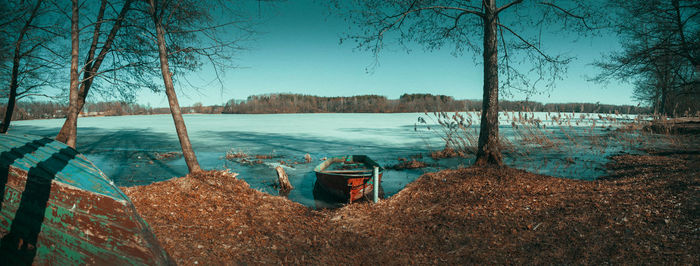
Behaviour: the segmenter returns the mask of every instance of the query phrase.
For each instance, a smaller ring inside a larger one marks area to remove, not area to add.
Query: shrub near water
[[[501,149],[506,157],[506,164],[536,172],[578,178],[596,178],[602,174],[602,166],[610,155],[624,151],[631,151],[642,144],[655,143],[675,143],[674,137],[669,134],[656,134],[647,130],[650,119],[648,117],[613,114],[569,113],[537,113],[525,110],[521,112],[500,112],[501,129],[500,134]],[[443,149],[432,151],[431,156],[435,159],[450,157],[471,157],[475,154],[478,143],[479,123],[474,121],[480,117],[480,112],[449,113],[445,112],[435,112],[419,117],[415,128],[417,132],[419,127],[430,136],[438,136],[445,145]]]
[[[431,115],[426,112],[424,117],[418,117],[418,123],[425,125],[426,130],[438,136],[444,141],[445,145],[442,150],[434,151],[430,154],[432,158],[436,159],[452,157],[466,157],[470,154],[475,154],[478,141],[478,131],[476,127],[472,127],[473,123],[472,112],[466,112],[465,115],[455,112],[452,116],[445,112],[435,112]],[[417,124],[414,130],[418,130]]]

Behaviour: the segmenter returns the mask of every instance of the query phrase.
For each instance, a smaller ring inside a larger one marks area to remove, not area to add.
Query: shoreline
[[[212,171],[138,187],[122,188],[132,200],[140,214],[151,226],[166,250],[179,264],[208,263],[312,263],[316,264],[383,263],[587,263],[681,263],[696,264],[700,262],[700,238],[696,232],[700,224],[700,172],[700,148],[694,147],[683,150],[680,146],[661,151],[651,151],[649,155],[616,155],[606,167],[616,173],[606,180],[584,181],[543,176],[509,168],[493,169],[471,167],[425,174],[392,197],[377,204],[362,203],[349,205],[333,210],[313,210],[282,197],[269,195],[250,188],[245,182],[226,172]]]
[[[232,113],[223,112],[215,113],[203,113],[193,112],[183,113],[183,115],[282,115],[305,114],[420,114],[440,112],[453,113],[457,112],[462,113],[472,112],[473,113],[478,113],[481,111],[475,110],[460,110],[458,111],[423,111],[391,112],[254,112]],[[635,116],[654,116],[650,113],[619,113],[619,114],[603,112],[600,113],[592,112],[560,111],[535,111],[513,110],[500,110],[499,113],[538,113],[585,114],[596,114],[615,115],[622,116],[626,115]],[[89,115],[79,114],[78,118],[98,118],[102,117],[106,118],[111,117],[136,116],[149,116],[164,115],[171,116],[170,112],[158,113],[147,114],[143,113],[137,114],[109,115]],[[12,119],[12,123],[22,121],[45,120],[65,120],[65,117],[50,117],[47,118]],[[673,119],[686,119],[686,117],[679,117],[677,118],[670,118]]]

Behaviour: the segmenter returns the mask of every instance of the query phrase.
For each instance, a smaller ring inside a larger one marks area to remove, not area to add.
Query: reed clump
[[[241,150],[233,151],[235,150],[230,150],[226,153],[225,157],[227,160],[231,160],[232,161],[238,159],[246,158],[250,156],[249,155]]]
[[[607,114],[564,112],[535,112],[525,109],[518,112],[499,112],[500,128],[500,147],[505,156],[507,164],[517,167],[541,173],[546,168],[549,173],[564,173],[557,175],[582,176],[577,171],[585,171],[589,168],[596,168],[595,164],[616,153],[635,150],[645,146],[681,143],[671,126],[659,122],[668,118],[640,115],[622,115],[616,112]],[[444,148],[431,152],[430,156],[434,159],[453,157],[470,157],[475,155],[478,144],[479,125],[476,121],[480,116],[479,112],[436,112],[423,114],[415,125],[415,131],[419,128],[433,137],[437,136],[445,143]],[[561,170],[575,164],[577,169],[568,172]]]
[[[399,163],[394,165],[387,166],[386,168],[396,170],[417,169],[423,168],[431,166],[431,165],[425,162],[416,160],[417,159],[410,159],[410,160],[402,158],[399,158]]]

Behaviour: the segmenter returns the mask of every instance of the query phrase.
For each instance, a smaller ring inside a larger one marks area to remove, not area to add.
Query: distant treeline
[[[148,106],[132,103],[114,101],[112,102],[90,102],[86,103],[83,110],[80,114],[82,116],[111,116],[134,115],[169,114],[171,110],[167,107],[161,108],[153,108]],[[31,102],[18,102],[14,113],[13,114],[12,120],[48,119],[53,118],[65,118],[65,112],[67,104],[48,101],[33,101]],[[224,107],[220,106],[204,106],[199,102],[190,107],[185,107],[181,108],[183,113],[221,113]],[[0,117],[3,117],[6,109],[4,105],[0,105]]]
[[[26,102],[20,101],[16,103],[15,109],[12,116],[12,120],[44,119],[55,118],[65,118],[64,111],[68,105],[59,103],[46,101]],[[0,117],[4,117],[6,110],[6,104],[2,104],[0,107]]]
[[[482,102],[478,100],[455,100],[452,96],[425,94],[404,94],[398,99],[388,99],[384,96],[374,95],[365,95],[346,97],[322,97],[309,95],[291,94],[267,94],[250,96],[244,101],[230,100],[223,108],[223,113],[238,114],[283,113],[384,113],[448,111],[481,111]],[[552,103],[546,104],[529,101],[499,101],[499,110],[504,111],[563,112],[610,113],[634,114],[649,113],[652,109],[645,107],[640,107],[628,105],[623,106],[591,103]]]
[[[233,114],[292,113],[389,113],[412,112],[452,111],[479,111],[481,107],[481,100],[456,100],[450,96],[425,94],[404,94],[398,99],[388,99],[384,96],[374,95],[365,95],[346,97],[324,97],[295,94],[270,94],[250,96],[246,101],[231,100],[224,106],[205,106],[200,103],[181,108],[183,113],[218,114],[222,113]],[[529,101],[499,101],[499,109],[503,111],[566,112],[639,114],[651,113],[651,108],[626,105],[622,106],[590,103],[554,103],[546,104]],[[116,101],[112,102],[87,102],[80,116],[107,116],[169,114],[170,108],[154,108],[139,104]],[[59,118],[65,118],[66,104],[47,101],[35,101],[31,102],[18,102],[12,120],[20,120]],[[0,105],[0,117],[4,116],[5,106]]]

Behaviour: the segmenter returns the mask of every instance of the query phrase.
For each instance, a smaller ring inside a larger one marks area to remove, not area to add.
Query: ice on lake
[[[254,188],[272,194],[277,193],[273,186],[277,179],[274,167],[280,165],[279,161],[301,162],[307,152],[313,159],[312,163],[283,165],[295,190],[290,193],[289,198],[308,206],[315,206],[312,190],[315,179],[313,168],[319,163],[321,158],[353,154],[366,154],[384,166],[398,164],[397,159],[422,154],[424,160],[435,165],[424,169],[399,171],[385,170],[382,186],[387,196],[391,196],[425,172],[471,165],[474,157],[445,159],[434,161],[427,156],[430,151],[442,149],[444,141],[432,131],[425,131],[426,127],[437,125],[417,123],[418,119],[427,115],[420,113],[376,114],[325,114],[241,114],[185,115],[188,132],[201,166],[205,169],[230,169]],[[181,151],[171,115],[149,115],[145,116],[86,117],[79,118],[77,149],[91,160],[120,186],[142,185],[186,175],[187,168],[181,156],[171,160],[158,160],[155,153],[176,152]],[[621,150],[613,146],[592,155],[581,155],[572,150],[549,151],[541,149],[532,149],[525,160],[515,153],[506,157],[506,163],[515,167],[560,177],[593,179],[606,173],[603,166],[607,161],[607,156]],[[51,137],[55,136],[63,123],[63,119],[14,121],[9,132],[13,134],[30,134]],[[261,164],[247,165],[225,159],[226,153],[233,150],[253,154],[274,155],[273,159],[266,160]],[[503,112],[501,134],[512,138],[517,137]],[[544,123],[551,122],[551,117],[543,113],[534,113]],[[561,164],[570,158],[578,161],[575,165]],[[583,128],[591,125],[585,124],[575,126]],[[605,134],[602,129],[593,134]],[[546,166],[548,160],[552,166]]]

